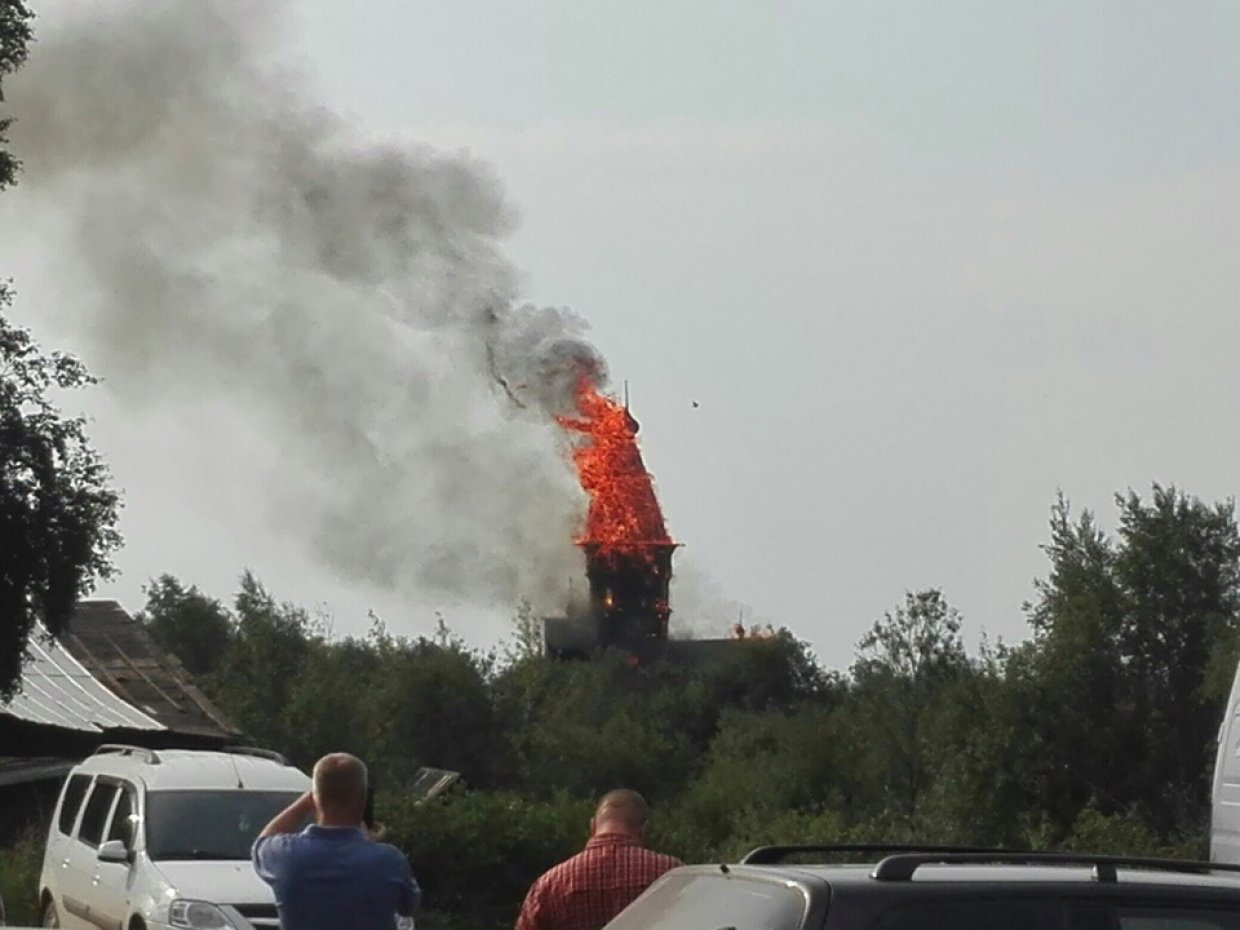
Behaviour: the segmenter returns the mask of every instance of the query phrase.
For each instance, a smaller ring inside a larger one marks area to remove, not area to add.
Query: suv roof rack
[[[222,751],[233,754],[252,756],[269,760],[285,766],[289,765],[287,758],[279,752],[274,751],[257,747],[243,746],[230,746],[223,747]]]
[[[107,743],[97,747],[91,755],[114,754],[129,756],[142,756],[148,764],[159,764],[161,760],[158,754],[153,749],[126,744]]]
[[[1067,852],[1027,851],[978,847],[886,844],[807,844],[803,845],[773,845],[754,848],[740,860],[741,864],[758,865],[783,863],[793,856],[808,853],[868,853],[882,856],[870,874],[873,879],[881,881],[909,881],[922,865],[943,864],[1075,865],[1092,867],[1097,882],[1116,882],[1118,867],[1186,873],[1240,872],[1240,865],[1179,859],[1120,856]]]
[[[928,844],[786,844],[761,846],[750,851],[740,860],[740,864],[776,864],[785,862],[792,856],[809,853],[870,853],[874,854],[919,853],[980,853],[1005,852],[986,847],[948,846]]]
[[[1206,874],[1215,871],[1240,872],[1240,864],[1228,864],[1200,861],[1159,858],[1132,857],[1065,852],[1044,852],[1009,850],[958,851],[928,852],[927,851],[898,853],[883,858],[874,868],[871,877],[880,881],[910,881],[919,867],[930,864],[1004,864],[1027,865],[1076,865],[1093,867],[1094,881],[1110,883],[1117,882],[1117,867],[1187,873]]]

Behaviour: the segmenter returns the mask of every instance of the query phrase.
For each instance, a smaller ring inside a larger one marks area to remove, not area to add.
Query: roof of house
[[[165,728],[160,722],[132,705],[104,685],[61,643],[49,641],[40,625],[32,636],[28,645],[30,659],[24,667],[21,690],[6,704],[0,704],[0,711],[35,724],[100,733],[110,729],[160,730]]]
[[[159,647],[144,626],[126,613],[116,601],[81,601],[62,640],[65,646],[95,678],[115,694],[171,731],[211,736],[234,737],[239,732],[195,685],[179,661]]]
[[[67,630],[53,643],[39,627],[29,643],[31,658],[24,669],[22,688],[12,700],[0,706],[0,712],[33,724],[101,734],[112,730],[163,731],[224,740],[234,738],[239,731],[202,694],[176,659],[159,648],[149,633],[114,601],[84,601],[79,604]]]

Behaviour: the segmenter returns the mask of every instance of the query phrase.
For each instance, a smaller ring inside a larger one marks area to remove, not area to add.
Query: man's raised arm
[[[259,839],[281,834],[296,833],[306,818],[314,813],[315,809],[313,793],[308,791],[275,816],[262,830],[259,835]]]

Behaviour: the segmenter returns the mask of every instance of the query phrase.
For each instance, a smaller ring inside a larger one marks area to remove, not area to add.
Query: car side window
[[[87,800],[77,838],[91,847],[98,847],[102,839],[111,809],[120,788],[115,784],[97,781]]]
[[[875,930],[1053,930],[1060,926],[1058,912],[1045,901],[1028,898],[989,898],[947,899],[943,898],[904,903],[886,910],[875,923]]]
[[[106,836],[106,841],[117,840],[122,841],[126,849],[132,851],[134,847],[136,805],[134,790],[128,786],[121,788]]]
[[[91,781],[91,776],[82,774],[71,776],[64,790],[57,822],[57,828],[60,833],[66,835],[71,835],[81,805]]]
[[[1226,911],[1195,906],[1192,901],[1181,904],[1160,904],[1156,906],[1130,905],[1120,902],[1073,904],[1070,909],[1069,930],[1240,930],[1240,912],[1233,910]]]
[[[808,910],[808,899],[800,889],[786,884],[725,875],[673,874],[664,877],[648,895],[633,904],[607,925],[607,930],[683,930],[690,927],[711,930],[725,927],[737,930],[800,930]]]

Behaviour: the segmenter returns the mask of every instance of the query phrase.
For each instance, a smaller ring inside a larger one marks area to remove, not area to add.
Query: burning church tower
[[[577,392],[578,416],[559,418],[560,425],[582,437],[572,455],[589,502],[585,531],[576,541],[586,555],[589,602],[570,609],[568,617],[548,619],[545,623],[546,651],[555,656],[584,656],[602,648],[617,647],[639,656],[660,652],[667,639],[670,613],[669,588],[672,576],[672,558],[676,545],[667,532],[650,474],[646,470],[635,438],[639,428],[627,406],[599,392],[592,379],[582,377]]]

